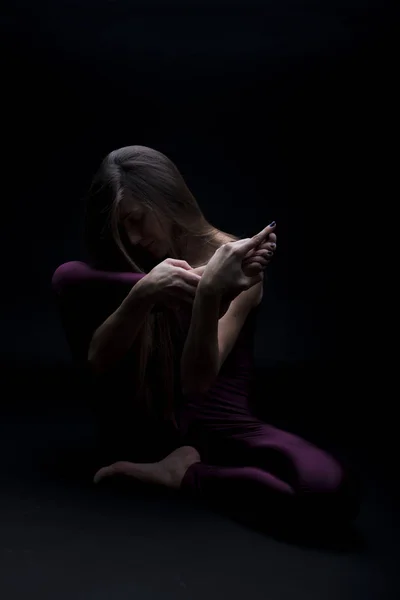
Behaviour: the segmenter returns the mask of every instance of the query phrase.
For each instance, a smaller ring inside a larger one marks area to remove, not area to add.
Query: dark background
[[[69,363],[69,353],[53,307],[50,286],[51,276],[60,263],[83,258],[81,235],[83,196],[99,163],[109,150],[131,144],[149,145],[164,152],[178,165],[208,218],[215,226],[239,235],[252,235],[273,219],[277,221],[278,251],[271,268],[256,343],[259,366],[293,371],[308,380],[292,391],[309,402],[312,395],[336,414],[339,425],[354,436],[354,424],[367,423],[356,432],[362,435],[379,415],[365,400],[364,383],[371,392],[372,377],[384,349],[378,345],[369,350],[377,308],[379,273],[383,266],[381,258],[388,215],[381,207],[394,195],[388,184],[387,148],[392,128],[395,15],[385,3],[331,0],[326,2],[230,2],[160,3],[153,0],[134,4],[122,2],[35,4],[20,2],[2,18],[3,92],[3,185],[2,249],[4,277],[1,352],[6,363],[47,366]],[[385,416],[386,399],[380,382],[380,414]]]
[[[388,350],[374,336],[386,325],[381,293],[383,237],[391,221],[384,202],[394,199],[388,144],[394,126],[394,56],[397,16],[387,3],[358,0],[225,2],[71,2],[17,2],[5,9],[1,16],[3,170],[1,236],[3,262],[1,360],[4,390],[2,405],[9,439],[22,430],[15,423],[38,423],[48,418],[68,432],[68,422],[77,423],[85,409],[51,293],[51,276],[60,263],[84,258],[81,237],[83,196],[102,158],[112,149],[131,144],[149,145],[165,153],[177,164],[207,217],[217,228],[240,235],[252,235],[271,221],[277,220],[278,250],[270,269],[256,340],[259,398],[266,419],[292,428],[363,463],[365,472],[376,472],[394,499],[397,475],[393,476],[396,425],[392,415],[393,394],[380,370]],[[71,435],[55,427],[42,446],[50,449]]]

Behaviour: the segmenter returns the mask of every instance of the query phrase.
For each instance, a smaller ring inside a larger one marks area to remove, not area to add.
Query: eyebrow
[[[138,209],[134,209],[124,215],[123,217],[122,215],[122,221],[126,220],[127,218],[131,216],[131,215],[136,216],[140,215],[140,210]]]

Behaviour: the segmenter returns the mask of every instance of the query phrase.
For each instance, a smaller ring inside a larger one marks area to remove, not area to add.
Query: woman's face
[[[140,245],[148,252],[157,258],[163,257],[168,253],[169,243],[166,233],[162,228],[154,213],[145,207],[132,202],[123,204],[121,208],[120,221],[122,223],[130,243],[133,246]]]

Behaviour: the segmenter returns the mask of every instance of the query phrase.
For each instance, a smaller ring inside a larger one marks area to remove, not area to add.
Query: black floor
[[[386,600],[398,598],[399,515],[396,510],[395,491],[369,457],[367,450],[350,446],[345,435],[339,440],[327,435],[328,442],[359,471],[364,487],[363,504],[354,528],[325,540],[309,539],[291,539],[255,531],[224,516],[192,504],[172,492],[119,483],[95,487],[91,481],[97,458],[92,453],[95,431],[89,411],[77,407],[77,397],[71,407],[64,404],[51,405],[48,387],[42,382],[42,403],[36,394],[40,389],[39,380],[10,370],[8,377],[15,382],[10,389],[9,403],[3,404],[1,426],[2,485],[0,495],[0,597],[5,600],[35,597],[45,600],[115,599],[244,598],[279,600],[303,598],[320,600],[341,599]],[[10,399],[14,389],[14,410]],[[26,395],[21,399],[20,393],[23,388]]]

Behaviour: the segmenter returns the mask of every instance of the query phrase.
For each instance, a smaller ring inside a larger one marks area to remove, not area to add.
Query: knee
[[[323,452],[320,456],[315,458],[314,466],[309,472],[309,476],[302,482],[301,489],[301,495],[310,508],[318,513],[321,510],[324,514],[328,513],[332,518],[336,517],[348,519],[354,519],[358,514],[361,500],[361,496],[359,480],[349,467],[345,466],[333,457]]]
[[[306,492],[317,494],[337,494],[341,488],[345,475],[343,467],[339,462],[329,455],[321,451],[322,452],[315,452],[314,456],[309,458],[311,463],[305,471],[303,477],[300,481],[301,488]]]

